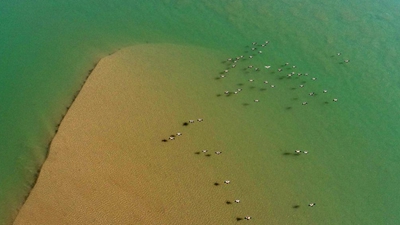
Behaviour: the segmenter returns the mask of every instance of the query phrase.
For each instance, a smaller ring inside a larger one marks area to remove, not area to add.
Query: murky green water
[[[130,3],[123,1],[34,1],[0,2],[0,65],[1,105],[0,130],[1,134],[0,169],[0,219],[6,223],[11,220],[24,200],[46,155],[47,147],[59,122],[88,72],[100,58],[123,47],[140,43],[173,43],[201,46],[226,51],[227,57],[250,54],[252,42],[271,41],[250,63],[261,68],[260,72],[245,70],[249,61],[241,61],[235,71],[229,72],[229,77],[214,82],[221,82],[221,90],[239,88],[244,90],[239,98],[214,97],[239,113],[249,126],[243,128],[244,132],[259,134],[245,140],[237,138],[234,146],[250,149],[243,155],[249,175],[260,181],[255,187],[273,207],[263,208],[276,224],[323,224],[397,224],[400,219],[398,213],[400,206],[398,187],[400,183],[399,116],[400,79],[398,75],[400,42],[400,4],[395,1],[366,2],[346,1],[327,2],[311,1],[200,1],[134,1]],[[296,157],[291,154],[296,148],[309,150],[309,154]],[[287,73],[293,71],[310,75],[288,78]],[[318,203],[311,215],[307,206],[310,201]],[[260,78],[276,85],[274,89],[262,85]],[[295,69],[280,66],[286,62],[296,65]],[[215,68],[217,76],[228,64],[221,64],[221,68]],[[257,97],[260,101],[255,109],[254,101]],[[312,97],[307,94],[313,91],[318,94]],[[250,85],[248,78],[257,81]],[[264,65],[271,65],[271,73]],[[307,106],[300,105],[304,101],[308,102]],[[350,59],[350,63],[342,63],[346,59]],[[305,81],[303,89],[298,88]],[[325,88],[329,93],[322,93]],[[334,97],[338,102],[331,102]]]

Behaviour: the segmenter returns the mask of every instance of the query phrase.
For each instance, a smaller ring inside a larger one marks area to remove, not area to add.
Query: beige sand
[[[19,213],[14,224],[191,224],[229,224],[234,223],[241,210],[240,206],[230,207],[226,205],[225,200],[234,198],[234,189],[221,185],[217,187],[212,184],[217,181],[222,182],[229,172],[224,166],[232,160],[227,154],[223,158],[198,156],[193,152],[202,150],[201,143],[213,141],[215,149],[222,148],[224,144],[213,139],[212,124],[206,121],[183,127],[182,123],[190,119],[196,119],[206,114],[199,103],[206,93],[202,93],[195,80],[191,81],[191,73],[215,73],[206,79],[219,75],[214,71],[208,71],[207,67],[214,68],[221,63],[221,55],[199,48],[170,45],[140,45],[122,50],[101,60],[86,83],[62,122],[60,128],[51,145],[49,156],[43,166],[37,183]],[[160,140],[181,131],[183,135],[175,140],[164,143]],[[206,62],[208,66],[198,64]]]

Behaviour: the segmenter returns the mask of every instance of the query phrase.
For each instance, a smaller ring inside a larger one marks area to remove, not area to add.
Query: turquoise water
[[[243,118],[266,118],[267,126],[256,119],[248,120],[249,130],[266,135],[254,137],[252,150],[272,146],[261,144],[268,141],[277,147],[272,151],[255,151],[247,160],[253,164],[248,169],[255,178],[265,176],[265,171],[257,170],[265,162],[269,162],[276,173],[285,175],[285,179],[268,184],[264,194],[273,202],[281,201],[280,189],[289,190],[294,204],[318,200],[316,209],[324,212],[313,216],[316,221],[324,221],[328,224],[397,224],[400,219],[397,213],[400,209],[399,192],[400,154],[397,150],[399,143],[400,79],[397,73],[400,44],[400,18],[399,3],[395,1],[366,2],[348,1],[325,2],[313,1],[218,1],[147,1],[127,3],[123,1],[102,2],[94,1],[21,1],[16,2],[0,2],[0,41],[1,127],[0,219],[6,223],[12,220],[35,180],[35,175],[46,156],[48,145],[55,133],[56,127],[89,71],[100,58],[123,47],[140,43],[173,43],[201,46],[226,51],[228,57],[245,54],[253,41],[262,42],[269,39],[270,44],[260,57],[255,57],[253,63],[262,65],[266,62],[275,68],[286,62],[297,66],[296,70],[317,78],[316,84],[308,80],[303,91],[290,89],[299,85],[296,80],[280,79],[278,74],[263,74],[277,86],[268,98],[259,100],[268,102],[259,110],[243,106],[241,102],[232,102],[233,106],[241,106]],[[309,149],[308,161],[283,154],[297,148]],[[308,91],[330,90],[326,95],[330,103],[325,105],[322,92],[308,100]],[[229,88],[248,79],[235,78],[220,85]],[[259,95],[255,91],[243,96],[243,103],[251,103]],[[275,221],[285,221],[287,215],[274,215]],[[311,216],[304,216],[300,223],[310,223]],[[331,98],[339,98],[338,104],[333,104]],[[249,144],[238,140],[238,146]],[[300,104],[304,101],[310,102],[306,107]],[[288,211],[298,213],[290,205]],[[343,64],[343,59],[350,59],[350,63]]]

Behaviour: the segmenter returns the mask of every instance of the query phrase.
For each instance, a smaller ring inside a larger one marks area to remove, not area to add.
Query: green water
[[[46,156],[48,145],[55,133],[56,126],[82,84],[88,72],[100,58],[123,47],[140,43],[173,43],[206,47],[225,51],[228,58],[248,53],[251,43],[269,40],[271,44],[252,60],[254,65],[271,65],[276,70],[274,74],[262,71],[254,75],[252,71],[244,78],[232,72],[226,80],[218,80],[222,90],[243,87],[246,92],[238,98],[214,97],[235,110],[249,125],[242,129],[248,133],[258,133],[250,140],[235,139],[237,148],[246,147],[252,154],[241,155],[251,176],[261,181],[255,187],[266,196],[265,201],[280,203],[264,209],[276,224],[339,224],[398,224],[400,206],[399,193],[400,154],[397,150],[399,143],[400,79],[397,73],[400,44],[400,4],[395,1],[366,2],[348,1],[325,2],[313,1],[210,1],[134,1],[130,3],[123,1],[28,1],[0,2],[0,41],[1,127],[0,219],[6,223],[11,221],[33,184],[36,173]],[[276,68],[286,62],[297,66],[296,70],[318,79],[314,82],[304,77],[292,79],[280,79]],[[275,89],[260,90],[259,83],[250,89],[247,76],[261,76],[276,85]],[[298,157],[283,154],[298,148],[310,150],[309,155]],[[317,205],[312,214],[306,213],[307,203],[316,201]],[[226,64],[221,64],[221,68],[215,68],[217,74],[225,69]],[[302,79],[306,81],[304,89],[297,88]],[[261,98],[256,109],[253,103],[254,98]],[[307,95],[313,90],[319,95],[312,97]],[[273,171],[264,171],[266,162]],[[351,59],[349,64],[342,63],[344,59]],[[310,102],[306,107],[300,104],[304,101]],[[260,97],[260,91],[269,93]],[[336,103],[332,102],[333,97],[340,100]],[[329,92],[322,94],[324,88]],[[301,207],[293,208],[298,203]]]

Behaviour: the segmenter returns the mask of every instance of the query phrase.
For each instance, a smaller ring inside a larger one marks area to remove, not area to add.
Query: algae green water
[[[0,39],[1,129],[0,217],[2,223],[10,223],[27,195],[46,156],[48,145],[55,133],[56,127],[88,73],[98,59],[123,47],[140,43],[173,43],[206,47],[226,51],[226,58],[250,54],[252,42],[270,41],[261,54],[255,56],[251,64],[260,67],[262,71],[245,70],[248,61],[240,62],[235,70],[231,69],[226,78],[216,80],[204,79],[204,82],[219,82],[221,89],[219,98],[212,92],[211,97],[229,110],[237,112],[236,118],[248,125],[242,128],[247,138],[242,140],[238,134],[231,145],[243,160],[248,175],[259,181],[252,190],[258,194],[253,201],[260,199],[260,207],[271,219],[273,224],[398,224],[400,172],[399,134],[400,82],[398,74],[400,42],[399,3],[395,1],[368,2],[348,1],[324,2],[309,1],[164,1],[125,2],[71,1],[0,2]],[[309,73],[309,76],[287,78],[288,68],[281,65],[286,62],[296,66],[295,73]],[[242,88],[244,92],[236,96],[225,97],[222,91]],[[215,78],[230,65],[221,58],[221,66],[215,69]],[[309,155],[293,156],[294,149],[309,150]],[[259,82],[260,78],[277,86],[273,89]],[[318,203],[313,209],[306,205],[312,202]],[[265,69],[264,65],[271,65],[271,72]],[[312,97],[307,94],[313,91],[318,95]],[[263,208],[263,201],[269,202],[267,207]],[[304,81],[304,90],[298,87]],[[255,106],[254,98],[261,100]],[[256,80],[251,85],[249,79]],[[278,73],[280,66],[284,71]],[[322,93],[325,88],[329,93]],[[338,102],[331,102],[336,97]]]

